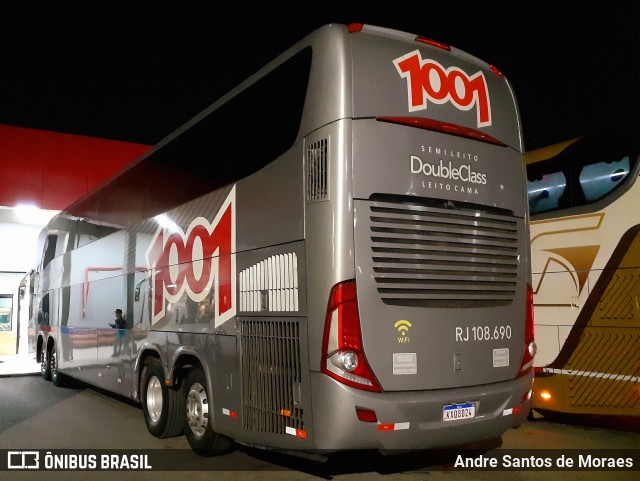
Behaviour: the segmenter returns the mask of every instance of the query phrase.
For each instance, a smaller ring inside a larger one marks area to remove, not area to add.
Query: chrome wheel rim
[[[54,347],[51,352],[50,365],[50,369],[52,378],[55,378],[57,375],[57,360],[56,351],[55,347]]]
[[[47,357],[47,351],[45,347],[41,355],[41,365],[40,363],[41,369],[41,373],[43,373],[43,375],[46,371],[48,362]]]
[[[153,376],[149,381],[147,385],[146,396],[146,406],[149,417],[153,423],[157,423],[161,416],[163,404],[162,386],[159,379],[157,377]]]
[[[188,426],[197,437],[202,437],[207,430],[209,418],[209,408],[206,390],[200,383],[195,383],[190,386],[186,401],[186,413]]]

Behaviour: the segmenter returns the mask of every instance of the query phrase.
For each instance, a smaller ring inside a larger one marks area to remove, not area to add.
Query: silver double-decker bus
[[[34,318],[38,323],[37,354],[43,377],[59,385],[71,377],[140,402],[149,432],[158,438],[185,434],[192,449],[203,455],[226,452],[236,443],[307,454],[356,449],[399,450],[445,447],[496,437],[525,421],[530,409],[534,345],[526,183],[521,126],[515,96],[506,78],[493,66],[451,46],[413,34],[362,24],[331,24],[314,31],[148,151],[118,175],[53,218],[42,234],[42,259],[35,275]]]

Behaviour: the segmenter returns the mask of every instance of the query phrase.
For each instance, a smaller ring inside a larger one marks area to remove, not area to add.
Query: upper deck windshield
[[[594,203],[619,190],[621,186],[630,183],[634,177],[630,174],[635,172],[638,161],[638,147],[629,140],[621,140],[614,137],[598,138],[583,137],[574,141],[558,153],[538,160],[535,152],[528,154],[527,177],[528,198],[530,213],[535,214],[582,206]]]

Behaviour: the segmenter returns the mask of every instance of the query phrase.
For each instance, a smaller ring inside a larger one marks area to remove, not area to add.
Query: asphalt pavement
[[[137,455],[149,454],[153,469],[146,471],[88,471],[54,469],[47,472],[22,470],[0,471],[0,480],[55,480],[70,481],[75,479],[162,480],[187,478],[191,481],[206,479],[282,481],[321,479],[383,481],[533,480],[537,481],[572,480],[638,480],[640,476],[640,434],[636,432],[548,421],[540,418],[504,434],[502,438],[482,446],[482,453],[466,456],[467,451],[421,451],[385,456],[373,451],[342,453],[323,463],[239,445],[232,453],[210,458],[201,458],[191,451],[184,436],[159,440],[147,432],[141,408],[138,404],[79,383],[61,389],[33,374],[0,377],[0,469],[6,452],[39,452],[43,460],[46,453],[63,453],[63,457],[91,456],[120,451]],[[464,467],[460,463],[486,462],[491,456],[501,459],[525,459],[543,463],[548,457],[555,463],[560,456],[575,457],[579,455],[612,456],[624,460],[634,455],[634,469],[619,468],[591,471],[542,466],[532,470],[501,464],[498,468]]]

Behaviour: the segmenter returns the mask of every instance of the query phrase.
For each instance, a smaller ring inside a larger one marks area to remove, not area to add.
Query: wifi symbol
[[[398,332],[405,336],[407,332],[412,325],[409,321],[405,320],[398,320],[394,325],[395,328],[397,328]]]

